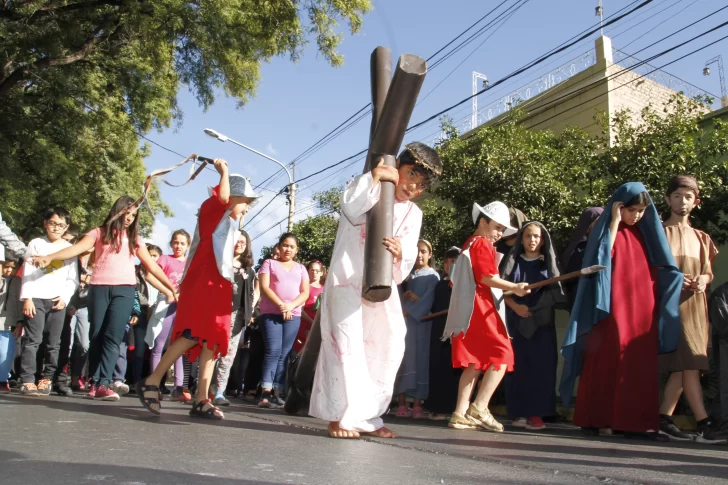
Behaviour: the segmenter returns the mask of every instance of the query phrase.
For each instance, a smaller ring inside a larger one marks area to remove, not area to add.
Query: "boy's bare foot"
[[[353,430],[347,430],[340,427],[339,422],[330,422],[328,426],[328,433],[330,437],[340,439],[357,439],[361,436],[357,431]]]
[[[383,427],[371,432],[361,432],[362,435],[372,436],[381,438],[390,439],[397,438],[397,435],[392,431],[385,427]]]

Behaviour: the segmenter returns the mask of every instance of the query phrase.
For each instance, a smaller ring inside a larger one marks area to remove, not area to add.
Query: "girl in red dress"
[[[675,263],[657,212],[643,184],[634,181],[619,187],[596,223],[589,237],[583,263],[584,268],[595,264],[607,267],[604,271],[580,278],[575,301],[562,350],[565,360],[560,393],[563,403],[568,407],[576,377],[580,374],[574,422],[590,435],[611,434],[615,431],[657,437],[659,422],[658,354],[677,349],[680,335],[679,301],[683,278]]]
[[[658,349],[658,328],[655,310],[656,306],[657,272],[648,259],[648,249],[638,224],[651,202],[648,193],[642,192],[627,202],[615,202],[612,207],[610,229],[612,265],[611,313],[593,328],[586,341],[583,364],[578,388],[574,424],[583,427],[588,434],[612,434],[613,430],[628,432],[657,432],[659,428]]]
[[[503,427],[492,415],[488,409],[490,398],[507,371],[513,368],[514,358],[509,336],[505,324],[494,299],[494,292],[501,295],[498,290],[510,290],[520,297],[528,294],[527,283],[513,283],[500,278],[493,243],[505,235],[515,234],[516,230],[510,226],[510,219],[507,206],[500,202],[494,202],[484,207],[474,204],[473,219],[476,226],[475,233],[466,242],[453,270],[453,294],[450,304],[444,338],[452,337],[452,360],[454,368],[464,368],[459,384],[457,405],[448,426],[455,429],[474,429],[479,427],[488,431],[503,432]],[[470,402],[474,387],[481,374],[484,375],[475,400]],[[472,313],[464,312],[460,309],[469,307],[472,300]]]
[[[156,369],[146,380],[137,384],[137,393],[142,404],[153,413],[160,414],[159,385],[167,369],[184,353],[191,362],[199,357],[199,381],[191,416],[212,419],[223,419],[223,413],[211,403],[208,394],[216,358],[227,354],[232,306],[233,257],[233,247],[239,236],[239,228],[245,215],[258,196],[254,194],[247,180],[238,175],[228,176],[227,161],[216,159],[213,164],[221,176],[219,185],[212,192],[212,196],[202,204],[198,217],[198,225],[181,285],[177,314],[172,331],[172,342]]]

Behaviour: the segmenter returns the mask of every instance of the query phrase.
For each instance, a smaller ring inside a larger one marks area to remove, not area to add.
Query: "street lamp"
[[[267,159],[279,165],[286,173],[289,179],[288,190],[289,211],[288,222],[288,231],[292,231],[293,217],[295,209],[295,191],[296,187],[290,170],[281,162],[269,156],[230,138],[210,128],[205,128],[204,131],[208,136],[215,138],[222,142],[228,141]]]
[[[719,79],[721,92],[721,107],[724,108],[728,107],[728,94],[726,88],[726,84],[722,58],[721,54],[715,57],[707,61],[703,70],[703,75],[708,76],[712,73],[709,66],[712,64],[717,64],[718,66]]]
[[[600,19],[600,35],[602,36],[604,35],[603,28],[603,11],[602,0],[599,0],[599,4],[598,5],[595,9],[595,16],[599,17]]]

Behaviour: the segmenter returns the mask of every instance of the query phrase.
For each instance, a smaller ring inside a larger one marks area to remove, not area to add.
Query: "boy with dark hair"
[[[723,443],[726,439],[713,436],[718,431],[718,423],[708,416],[704,404],[700,380],[700,372],[709,370],[708,354],[709,327],[706,289],[713,279],[711,264],[718,252],[709,235],[690,226],[689,213],[700,203],[697,179],[687,175],[677,175],[669,183],[665,201],[670,209],[670,216],[664,224],[668,242],[679,269],[685,275],[680,298],[681,335],[677,351],[662,355],[659,360],[662,369],[671,372],[663,394],[663,400],[660,410],[660,434],[668,436],[672,440],[692,440],[691,435],[678,430],[671,417],[683,391],[698,423],[696,441],[706,443]]]
[[[24,324],[23,347],[21,355],[21,393],[28,396],[49,395],[51,390],[51,383],[57,368],[61,334],[63,327],[67,304],[79,284],[76,257],[68,260],[56,262],[45,268],[37,268],[29,262],[24,263],[20,299],[23,303]],[[28,245],[29,254],[35,256],[46,256],[72,245],[62,238],[72,220],[70,214],[64,208],[50,208],[45,212],[43,224],[47,236],[34,239]],[[37,387],[35,383],[36,363],[36,354],[41,343],[45,344],[44,366]]]
[[[328,434],[334,438],[358,438],[362,433],[390,439],[396,436],[385,427],[381,417],[388,409],[392,397],[394,382],[404,353],[405,323],[397,287],[414,267],[423,212],[410,200],[421,194],[431,181],[441,175],[442,167],[438,154],[431,148],[421,143],[409,143],[397,159],[397,167],[385,166],[381,160],[372,170],[355,178],[342,193],[341,214],[331,266],[324,288],[320,314],[321,343],[309,412],[312,416],[329,421]],[[362,279],[365,264],[366,214],[380,200],[382,182],[395,183],[395,201],[393,211],[393,236],[381,242],[393,256],[393,290],[388,300],[376,303],[362,300]]]

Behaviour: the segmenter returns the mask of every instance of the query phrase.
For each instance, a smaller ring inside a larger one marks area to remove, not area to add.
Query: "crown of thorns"
[[[432,151],[432,149],[421,143],[411,143],[405,146],[405,151],[409,153],[417,164],[432,172],[436,177],[440,177],[442,173],[442,169],[439,157],[435,160],[432,161],[437,164],[430,163],[426,160]],[[425,151],[426,148],[428,152]]]

